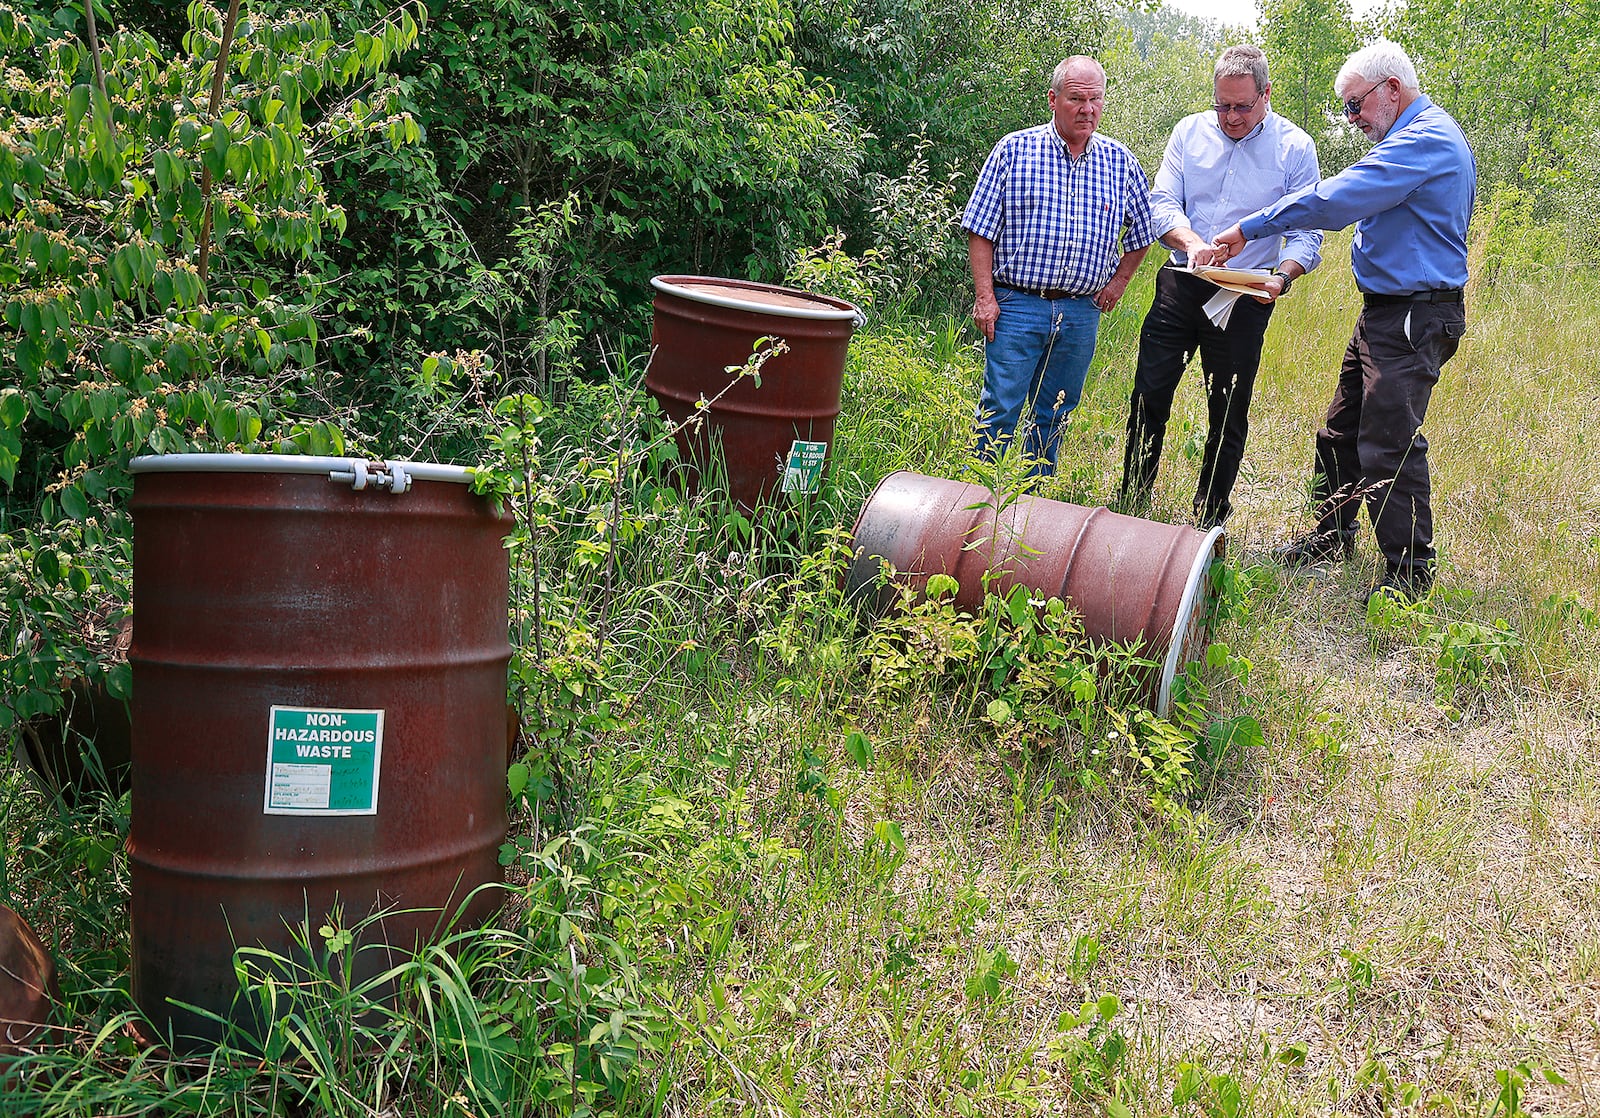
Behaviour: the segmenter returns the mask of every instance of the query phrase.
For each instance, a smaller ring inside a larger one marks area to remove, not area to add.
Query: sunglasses
[[[1385,78],[1376,82],[1366,91],[1358,97],[1354,97],[1344,100],[1342,107],[1346,117],[1355,117],[1361,113],[1364,101],[1380,86],[1384,85],[1389,80]]]

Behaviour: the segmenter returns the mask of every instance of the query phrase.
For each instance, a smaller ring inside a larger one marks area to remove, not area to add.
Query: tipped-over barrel
[[[876,605],[885,610],[894,599],[894,586],[877,587],[883,560],[893,566],[899,580],[921,588],[934,573],[957,579],[956,606],[974,612],[983,599],[985,572],[996,572],[990,590],[1003,595],[1019,584],[1041,594],[1062,598],[1081,614],[1086,635],[1096,641],[1138,644],[1146,656],[1161,663],[1160,675],[1152,681],[1150,699],[1157,714],[1165,714],[1178,667],[1200,655],[1205,645],[1206,603],[1213,591],[1209,568],[1226,552],[1222,528],[1206,532],[1036,497],[1004,501],[986,487],[902,471],[886,476],[868,500],[854,527],[855,556],[847,577],[853,596],[877,594]]]

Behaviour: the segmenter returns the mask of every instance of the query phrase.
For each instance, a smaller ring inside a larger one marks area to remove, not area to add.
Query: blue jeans
[[[1088,296],[1052,300],[997,286],[994,293],[1000,308],[993,341],[985,346],[985,377],[978,410],[978,456],[989,460],[998,455],[1023,423],[1025,408],[1033,412],[1026,429],[1023,450],[1031,457],[1041,459],[1048,465],[1035,467],[1034,474],[1054,473],[1061,430],[1072,410],[1077,406],[1094,352],[1101,313]]]

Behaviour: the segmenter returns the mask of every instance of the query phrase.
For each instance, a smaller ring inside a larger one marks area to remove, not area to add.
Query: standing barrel
[[[262,1026],[249,1006],[235,1005],[234,947],[257,946],[298,958],[291,927],[307,921],[315,948],[318,928],[337,908],[344,928],[382,911],[360,940],[409,952],[438,932],[472,893],[465,920],[479,923],[497,909],[501,879],[497,855],[507,829],[505,779],[508,562],[503,543],[512,521],[469,490],[470,472],[460,467],[319,457],[196,454],[134,459],[134,582],[137,619],[130,656],[133,672],[130,858],[133,996],[146,1017],[181,1050],[218,1040],[222,1026],[176,1003],[195,1005],[253,1032]],[[386,968],[388,950],[358,952],[357,981]]]
[[[813,493],[820,479],[839,410],[843,375],[851,333],[863,321],[860,310],[844,300],[751,281],[680,275],[654,277],[652,356],[645,384],[675,425],[703,416],[705,422],[681,427],[677,442],[696,482],[711,460],[719,443],[726,466],[728,493],[747,511],[781,493]],[[782,339],[789,349],[766,362],[759,379],[743,377],[726,393],[735,371],[750,361],[755,343],[763,337]]]
[[[900,471],[886,476],[867,501],[853,529],[854,557],[846,578],[852,596],[876,595],[875,606],[884,611],[895,598],[894,586],[878,586],[883,559],[892,565],[901,579],[921,588],[932,574],[945,574],[957,580],[956,606],[975,613],[983,600],[985,571],[997,572],[990,590],[1003,597],[1016,584],[1065,601],[1081,614],[1086,636],[1097,641],[1139,644],[1148,658],[1161,660],[1160,674],[1150,681],[1149,696],[1156,713],[1165,715],[1177,669],[1203,652],[1208,600],[1214,590],[1209,574],[1212,563],[1225,554],[1225,535],[1220,527],[1207,532],[1026,495],[1010,503],[996,515],[997,495],[981,486]]]

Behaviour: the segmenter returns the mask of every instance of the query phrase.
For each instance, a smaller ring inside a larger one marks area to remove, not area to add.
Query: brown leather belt
[[[1076,293],[1061,289],[1048,288],[1038,289],[1030,289],[996,281],[992,286],[1035,296],[1048,300],[1090,297],[1091,293]]]

